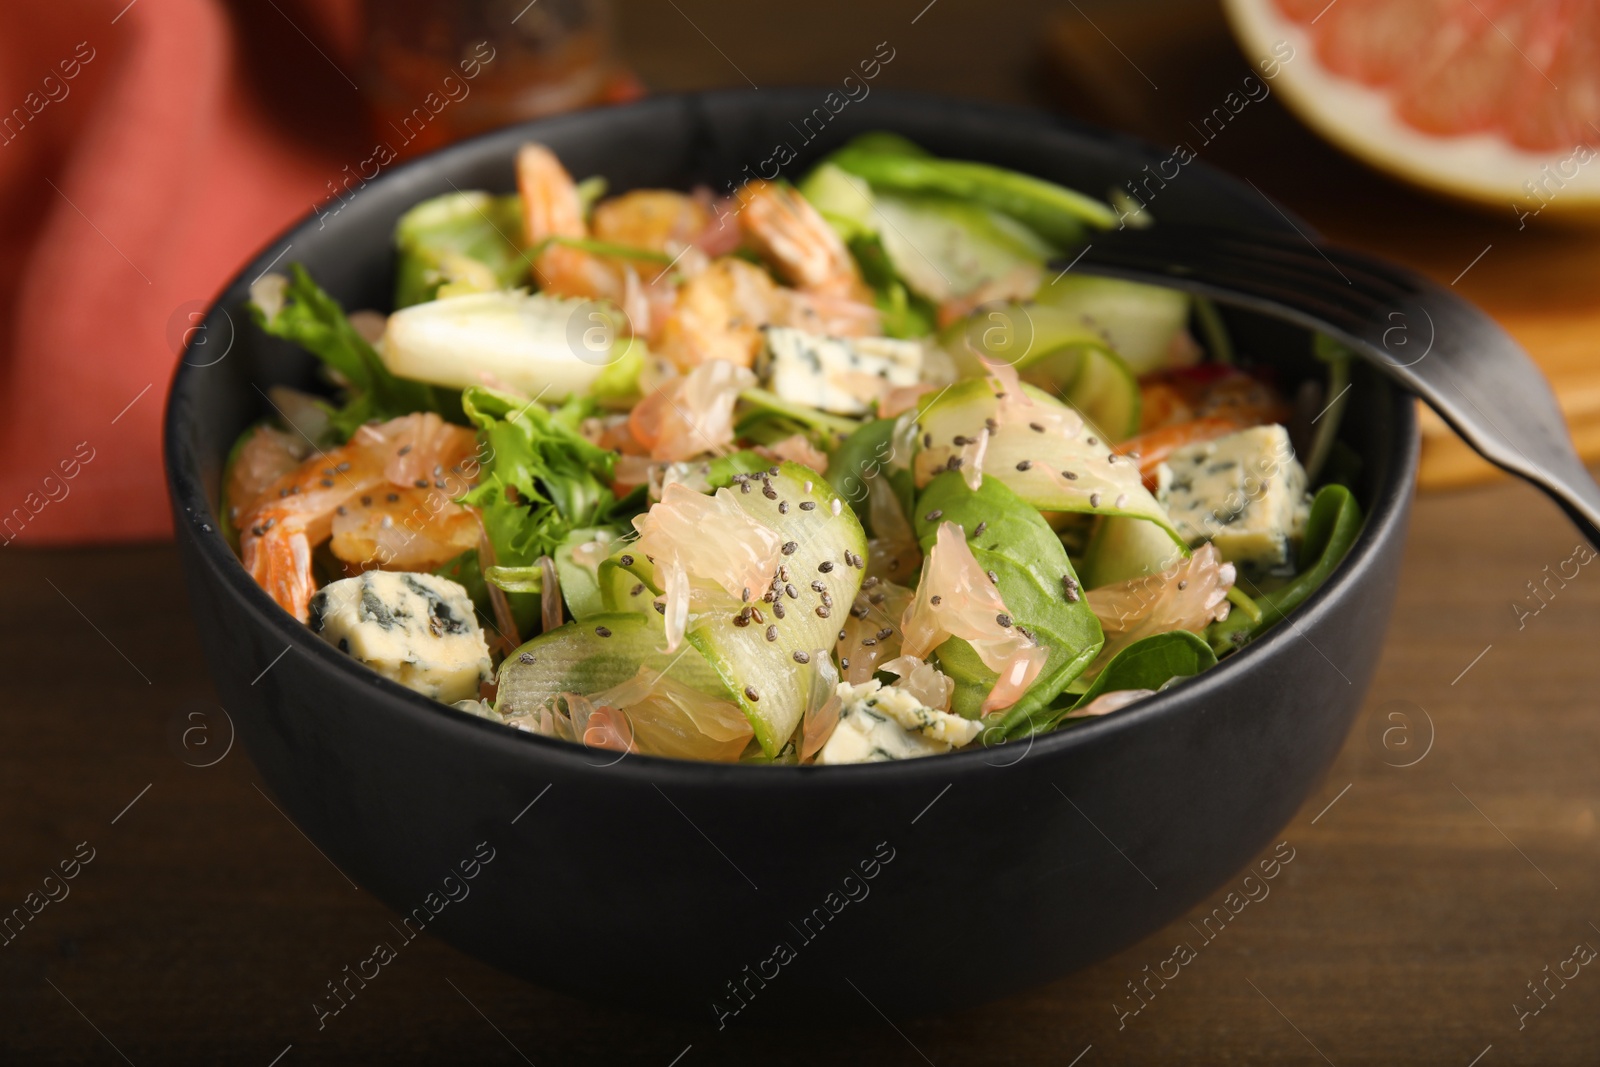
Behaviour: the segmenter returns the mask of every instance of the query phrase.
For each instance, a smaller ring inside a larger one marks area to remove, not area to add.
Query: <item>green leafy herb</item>
[[[330,412],[330,421],[343,441],[368,420],[393,418],[416,412],[454,413],[455,401],[445,392],[425,384],[396,377],[384,365],[377,352],[350,323],[341,306],[313,281],[302,265],[293,262],[280,299],[272,307],[252,302],[250,310],[255,323],[269,334],[297,344],[319,357],[346,390],[344,405]]]
[[[471,387],[463,395],[463,408],[482,436],[489,458],[484,461],[477,484],[460,501],[479,508],[499,567],[525,567],[556,551],[574,529],[610,524],[617,500],[610,490],[616,455],[587,441],[578,431],[578,425],[591,409],[589,402],[573,399],[554,411],[516,396],[481,387]]]
[[[1300,552],[1305,567],[1285,585],[1254,599],[1262,617],[1253,621],[1247,612],[1234,611],[1228,618],[1209,627],[1207,633],[1211,648],[1219,655],[1240,648],[1260,635],[1265,629],[1302,603],[1324,583],[1344,557],[1360,532],[1362,522],[1361,509],[1348,489],[1340,485],[1327,485],[1318,491],[1311,507]]]
[[[831,485],[850,506],[870,533],[869,483],[872,478],[883,476],[889,478],[908,513],[915,494],[914,484],[909,467],[893,468],[891,464],[895,448],[893,438],[896,423],[895,419],[875,419],[865,423],[841,442],[830,458],[827,477]]]
[[[1084,598],[1070,603],[1063,594],[1063,575],[1077,581],[1062,544],[1037,510],[1025,503],[997,479],[986,477],[974,493],[957,472],[948,472],[933,479],[918,498],[912,519],[924,551],[931,551],[940,523],[953,522],[967,530],[969,545],[980,566],[997,577],[997,587],[1016,626],[1033,633],[1038,643],[1049,648],[1048,659],[1037,680],[1017,703],[1004,711],[997,727],[1002,735],[1048,706],[1064,687],[1094,660],[1104,642],[1101,626]],[[952,710],[974,717],[997,678],[965,641],[952,637],[936,650],[940,667],[957,682]],[[983,523],[985,532],[975,538],[972,534]]]
[[[828,162],[867,181],[874,188],[900,193],[936,193],[990,207],[1019,221],[1059,247],[1080,243],[1086,225],[1106,229],[1117,223],[1116,213],[1103,202],[1051,182],[992,165],[910,154],[904,147],[891,144],[887,151],[881,134],[854,140],[828,157]]]
[[[1158,690],[1174,679],[1196,675],[1216,665],[1217,657],[1203,638],[1185,629],[1151,635],[1135,642],[1116,653],[1086,691],[1070,702],[1057,701],[1055,707],[1018,724],[1013,733],[1017,736],[1048,731],[1066,723],[1068,713],[1085,707],[1106,693],[1129,690]]]

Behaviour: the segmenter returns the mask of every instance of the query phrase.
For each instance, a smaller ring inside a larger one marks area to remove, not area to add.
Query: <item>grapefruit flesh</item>
[[[1235,32],[1253,60],[1293,53],[1278,66],[1276,82],[1290,108],[1317,131],[1367,162],[1433,189],[1518,210],[1593,217],[1600,212],[1600,0],[1224,0]]]

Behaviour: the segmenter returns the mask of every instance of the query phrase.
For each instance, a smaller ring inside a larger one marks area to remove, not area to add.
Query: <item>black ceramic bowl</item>
[[[575,994],[698,1014],[710,1025],[759,1016],[818,1019],[815,1009],[915,1014],[996,998],[1105,957],[1179,916],[1250,861],[1298,809],[1341,745],[1371,676],[1391,608],[1418,452],[1410,399],[1369,373],[1358,373],[1342,437],[1365,459],[1358,492],[1368,517],[1361,537],[1333,578],[1284,625],[1210,672],[1122,713],[1027,743],[907,762],[833,768],[762,768],[622,757],[512,731],[427,700],[356,665],[279,609],[250,579],[220,535],[215,518],[223,459],[237,434],[266,410],[263,387],[314,382],[313,359],[257,332],[243,312],[249,283],[271,266],[299,260],[347,307],[387,307],[392,278],[391,225],[409,205],[455,188],[511,189],[514,149],[528,137],[549,143],[576,175],[604,174],[613,189],[727,183],[774,169],[774,154],[796,151],[789,175],[847,137],[871,128],[895,129],[942,155],[992,161],[1098,193],[1127,182],[1162,155],[1138,143],[1029,112],[877,91],[833,117],[810,144],[825,90],[773,90],[661,98],[500,131],[393,169],[320,218],[309,216],[244,269],[221,296],[170,389],[165,445],[177,535],[196,620],[219,694],[260,773],[297,824],[341,869],[404,916],[407,937],[421,928],[520,977]],[[1151,204],[1161,221],[1283,227],[1283,218],[1259,194],[1193,162]],[[1231,324],[1247,349],[1282,356],[1291,379],[1308,346],[1303,333],[1237,316]]]

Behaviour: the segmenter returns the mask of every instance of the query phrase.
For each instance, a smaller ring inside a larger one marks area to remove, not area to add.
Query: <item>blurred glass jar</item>
[[[612,50],[611,8],[604,0],[364,0],[365,76],[380,135],[396,134],[401,140],[391,142],[400,156],[409,156],[497,126],[638,95],[637,87],[616,62]]]

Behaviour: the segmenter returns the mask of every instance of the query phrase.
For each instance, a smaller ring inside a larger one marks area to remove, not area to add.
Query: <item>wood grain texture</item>
[[[310,1004],[325,982],[387,935],[391,913],[346,881],[269,803],[242,751],[202,768],[211,751],[173,739],[201,722],[224,739],[170,547],[0,552],[0,640],[7,681],[0,736],[0,914],[21,903],[81,841],[96,849],[64,900],[50,904],[0,951],[0,1063],[186,1064],[445,1063],[630,1064],[1072,1064],[1206,1063],[1379,1065],[1496,1063],[1593,1064],[1600,1056],[1600,975],[1587,968],[1521,1029],[1512,1005],[1585,939],[1600,947],[1600,859],[1595,822],[1600,723],[1595,714],[1600,575],[1591,563],[1534,614],[1528,587],[1573,554],[1577,538],[1552,506],[1522,485],[1504,484],[1419,501],[1389,641],[1361,721],[1322,786],[1282,835],[1295,853],[1264,899],[1244,907],[1138,1015],[1118,1021],[1128,982],[1157,967],[1227,893],[1119,956],[1022,997],[936,1017],[838,1031],[804,1018],[781,1032],[684,1024],[578,1002],[509,978],[423,936],[321,1032]],[[872,7],[826,0],[763,14],[703,0],[620,4],[624,51],[651,84],[665,88],[743,83],[701,30],[759,84],[832,80],[886,38],[900,50],[881,83],[1023,100],[1045,4],[936,4],[911,26],[924,1]],[[1415,241],[1472,256],[1471,243],[1422,227]],[[1353,179],[1355,203],[1409,194]],[[1509,264],[1536,258],[1543,237],[1505,247]],[[1262,185],[1295,198],[1294,178]],[[996,923],[996,937],[1027,935]],[[1123,863],[1110,851],[1087,862]]]

